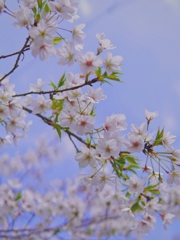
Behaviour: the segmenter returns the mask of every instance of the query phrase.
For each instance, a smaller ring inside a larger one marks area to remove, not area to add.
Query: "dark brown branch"
[[[12,73],[13,73],[16,68],[18,68],[19,65],[18,65],[21,55],[25,54],[24,53],[25,50],[26,52],[27,45],[29,41],[30,37],[27,37],[27,38],[22,48],[19,52],[17,57],[13,68],[6,74],[0,79],[0,82]]]
[[[79,141],[83,143],[84,144],[89,146],[90,145],[86,143],[85,140],[84,140],[80,137],[73,133],[67,129],[61,129],[69,135],[67,136],[73,136],[75,138]],[[53,127],[54,126],[54,122],[48,118],[40,114],[33,114],[35,115],[42,119],[47,125],[48,123],[48,125]],[[23,107],[24,110],[31,114],[33,113],[33,111],[25,107]],[[93,145],[89,147],[95,148]]]
[[[59,90],[43,91],[33,92],[33,91],[21,94],[17,94],[12,97],[26,96],[32,94],[39,94],[37,95],[46,94],[54,94],[62,92],[74,90],[85,86],[87,85],[91,85],[90,86],[94,83],[98,82],[100,80],[97,78],[95,78],[91,80],[80,85],[79,85],[69,88]]]
[[[8,55],[4,55],[0,56],[0,59],[2,59],[14,56],[15,55],[22,53],[22,51],[21,49],[20,51],[18,51]],[[30,49],[29,46],[26,46],[26,47],[23,51],[24,52],[29,50]]]

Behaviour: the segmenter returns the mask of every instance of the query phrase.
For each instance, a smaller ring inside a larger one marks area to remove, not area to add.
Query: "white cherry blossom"
[[[88,87],[88,92],[87,96],[90,100],[92,103],[97,103],[102,100],[104,100],[107,98],[105,97],[107,96],[103,95],[103,91],[102,88],[100,88],[94,89],[93,87],[89,86]]]
[[[43,113],[45,114],[47,111],[51,109],[51,107],[52,101],[49,99],[45,99],[42,95],[38,95],[37,100],[34,100],[32,101],[33,111],[34,114]]]
[[[128,140],[124,141],[124,144],[126,148],[126,150],[132,153],[135,152],[141,152],[143,150],[144,146],[144,141],[142,137],[143,136],[137,135],[137,136],[132,133],[131,135],[131,132],[128,136]]]
[[[23,28],[21,27],[26,27],[31,24],[32,18],[32,12],[29,8],[24,7],[20,8],[15,14],[14,13],[15,19],[18,21],[13,24],[17,27]]]
[[[79,166],[83,168],[87,166],[87,165],[91,165],[89,166],[94,167],[96,162],[96,151],[94,149],[90,148],[88,148],[84,146],[84,147],[81,148],[81,152],[77,153],[75,157],[75,160],[79,162]]]
[[[145,185],[144,179],[139,179],[134,173],[130,178],[129,180],[126,180],[125,184],[128,188],[128,191],[133,194],[138,194],[143,192],[144,188],[144,183]]]
[[[87,52],[85,55],[81,54],[79,54],[77,58],[77,62],[79,63],[81,69],[84,74],[89,74],[87,73],[94,72],[97,68],[97,67],[101,65],[102,61],[102,59],[98,56],[97,56],[92,52]]]
[[[81,24],[74,26],[74,28],[72,30],[72,36],[73,40],[79,42],[77,43],[82,43],[82,41],[85,37],[86,35],[82,30],[85,26],[85,24]]]
[[[164,147],[168,152],[172,152],[174,150],[172,144],[176,139],[176,136],[172,135],[170,135],[170,132],[166,132],[166,134],[165,132],[162,138],[162,143]]]
[[[123,59],[121,56],[115,56],[113,57],[111,52],[108,52],[105,57],[104,62],[103,60],[103,65],[108,75],[113,74],[111,73],[116,72],[120,71],[120,66]]]

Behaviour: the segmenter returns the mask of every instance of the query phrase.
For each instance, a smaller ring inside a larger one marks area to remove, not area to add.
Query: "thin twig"
[[[26,48],[29,40],[31,38],[29,37],[28,36],[22,48],[19,52],[17,57],[13,68],[6,74],[0,79],[0,82],[12,73],[14,72],[14,70],[20,65],[18,65],[21,55],[23,55]]]
[[[85,140],[84,140],[80,137],[73,133],[67,129],[62,129],[62,131],[66,132],[69,136],[73,136],[75,138],[79,141],[86,145],[91,147],[94,148],[95,148],[95,146],[87,144]],[[35,115],[42,119],[44,122],[50,126],[53,126],[54,124],[54,122],[48,118],[40,114],[33,114]],[[23,107],[24,110],[31,114],[33,113],[33,111],[25,107]]]
[[[11,54],[5,55],[0,56],[0,59],[7,58],[18,54],[22,53],[22,51],[22,50],[15,52]],[[23,51],[24,52],[29,50],[30,49],[27,45],[26,47]]]
[[[90,86],[94,83],[98,82],[100,80],[97,78],[95,78],[91,80],[80,85],[79,85],[69,88],[59,90],[43,91],[33,92],[33,91],[20,94],[13,95],[13,97],[28,96],[26,95],[35,94],[39,94],[37,95],[46,94],[54,94],[62,92],[74,90],[85,86],[87,85],[91,85]]]

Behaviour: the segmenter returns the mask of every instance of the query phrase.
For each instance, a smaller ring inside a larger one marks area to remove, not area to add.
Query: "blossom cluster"
[[[30,0],[19,0],[19,9],[14,13],[6,5],[6,0],[0,0],[0,14],[7,13],[11,16],[15,27],[27,29],[27,37],[21,51],[0,58],[6,58],[17,55],[14,66],[10,72],[0,76],[0,119],[1,125],[0,148],[11,142],[10,137],[17,145],[17,139],[25,136],[31,123],[26,121],[26,113],[32,114],[57,131],[59,138],[63,139],[63,134],[67,134],[76,151],[75,160],[84,172],[78,176],[74,184],[70,182],[66,184],[56,180],[49,189],[46,185],[40,188],[37,183],[31,187],[27,181],[20,180],[25,176],[29,178],[27,172],[33,175],[41,175],[42,166],[46,161],[41,161],[43,157],[51,164],[59,155],[57,148],[42,142],[36,151],[29,150],[24,156],[18,156],[11,158],[6,154],[1,156],[0,160],[2,167],[0,171],[2,178],[2,183],[0,187],[0,207],[2,215],[0,221],[0,237],[20,239],[20,238],[29,239],[35,238],[40,239],[57,239],[61,237],[61,231],[71,235],[71,239],[85,239],[92,237],[100,239],[122,234],[126,236],[135,235],[140,239],[155,227],[156,219],[160,217],[165,228],[170,224],[173,218],[179,217],[180,213],[180,150],[174,149],[173,144],[177,138],[161,128],[154,132],[150,132],[151,122],[159,113],[145,110],[145,120],[139,126],[132,124],[129,133],[126,117],[123,113],[109,115],[99,127],[96,123],[96,105],[107,98],[103,92],[102,85],[107,82],[111,83],[115,81],[120,82],[122,56],[113,56],[111,51],[115,48],[109,39],[102,33],[96,34],[98,48],[93,51],[83,52],[83,40],[86,36],[84,32],[85,24],[74,25],[70,30],[62,28],[63,21],[67,21],[71,26],[77,18],[78,4],[77,0],[58,0],[54,1]],[[21,55],[30,50],[33,57],[38,57],[43,61],[56,56],[58,65],[71,67],[77,65],[79,69],[79,73],[70,72],[62,74],[58,82],[51,82],[48,90],[44,90],[46,81],[39,78],[35,84],[31,84],[26,92],[17,94],[14,90],[15,85],[10,83],[9,76],[18,66]],[[27,222],[24,227],[20,228],[21,222],[26,216]],[[70,35],[69,39],[64,37],[63,31],[67,31]],[[98,87],[94,87],[94,83],[100,83]]]

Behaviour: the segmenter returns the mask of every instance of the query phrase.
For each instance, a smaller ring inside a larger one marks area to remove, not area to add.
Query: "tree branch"
[[[18,55],[15,62],[14,67],[6,74],[0,79],[0,82],[12,73],[13,73],[15,69],[20,65],[18,65],[21,55],[25,54],[24,53],[24,51],[28,50],[26,48],[29,41],[30,37],[27,37],[27,38],[22,48],[19,52],[18,54],[17,52]]]
[[[70,129],[61,129],[69,135],[67,136],[72,136],[78,140],[79,141],[86,145],[91,147],[94,148],[95,148],[95,146],[87,144],[85,140],[75,134],[70,131],[68,130]],[[35,115],[42,119],[45,123],[52,127],[54,126],[54,122],[48,118],[40,114],[33,114]],[[33,111],[25,107],[23,107],[23,111],[24,110],[29,113],[32,114],[33,112]]]
[[[85,86],[87,85],[91,86],[94,83],[98,82],[100,80],[97,78],[95,78],[91,80],[80,85],[79,85],[69,88],[59,90],[43,91],[33,92],[33,91],[20,94],[13,95],[13,97],[28,96],[26,95],[35,94],[40,94],[38,95],[45,94],[54,94],[62,92],[74,90]]]

